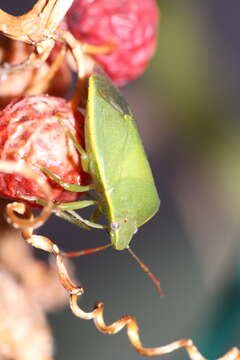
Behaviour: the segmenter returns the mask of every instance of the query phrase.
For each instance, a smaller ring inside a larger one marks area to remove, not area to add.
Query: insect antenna
[[[150,270],[146,265],[133,251],[129,246],[127,249],[131,255],[136,261],[143,270],[143,271],[147,273],[147,274],[150,278],[155,286],[156,286],[159,296],[163,296],[164,294],[160,284],[160,282],[156,277]]]

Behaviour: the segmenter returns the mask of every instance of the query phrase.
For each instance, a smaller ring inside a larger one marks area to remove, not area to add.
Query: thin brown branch
[[[5,62],[0,70],[0,78],[5,79],[8,75],[18,71],[21,71],[27,68],[37,68],[46,61],[55,44],[56,32],[57,29],[69,8],[70,8],[74,0],[38,0],[35,6],[27,13],[21,16],[13,16],[0,9],[0,31],[6,36],[15,40],[19,40],[35,46],[34,50],[22,63],[11,66]],[[44,87],[47,81],[52,78],[58,65],[55,68],[53,67],[51,72],[42,85]]]
[[[28,12],[21,16],[15,16],[11,15],[0,9],[0,31],[6,36],[14,39],[21,40],[26,42],[31,43],[29,36],[28,38],[29,33],[36,31],[36,27],[39,26],[40,19],[41,19],[40,15],[43,11],[48,1],[49,0],[38,0],[37,4]]]
[[[34,43],[40,42],[51,36],[51,33],[55,31],[64,17],[66,13],[71,6],[74,0],[38,0],[35,6],[30,11],[25,14],[21,16],[15,16],[11,15],[0,9],[0,31],[6,36],[12,38],[16,40],[20,40],[31,44]]]
[[[29,87],[25,93],[25,94],[32,95],[42,93],[48,89],[49,84],[53,79],[60,67],[63,61],[66,54],[66,49],[65,45],[63,45],[50,67],[50,68],[47,73],[41,80],[36,83],[34,82],[32,86]]]

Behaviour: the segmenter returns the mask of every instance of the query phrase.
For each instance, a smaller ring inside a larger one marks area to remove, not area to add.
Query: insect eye
[[[110,228],[111,226],[111,230],[115,230],[113,231],[119,230],[120,226],[120,224],[116,222],[115,223],[111,223]]]

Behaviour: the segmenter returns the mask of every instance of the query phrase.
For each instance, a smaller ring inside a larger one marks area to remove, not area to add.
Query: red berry
[[[156,41],[159,13],[155,0],[75,0],[67,15],[67,21],[70,30],[76,38],[83,42],[95,45],[104,45],[109,44],[113,45],[113,49],[111,53],[100,55],[94,55],[95,60],[101,64],[101,65],[117,85],[123,85],[142,74],[153,54],[156,46]]]
[[[75,117],[70,107],[64,99],[43,95],[26,97],[16,102],[13,102],[0,112],[0,159],[5,160],[24,161],[38,173],[40,177],[47,179],[53,191],[53,198],[58,201],[63,202],[74,201],[79,197],[79,193],[70,192],[65,190],[45,175],[35,164],[45,167],[53,173],[59,176],[62,181],[79,185],[86,185],[89,181],[89,177],[82,170],[79,156],[72,142],[68,137],[58,119],[63,119],[66,125],[78,139],[78,140],[83,145],[83,117],[79,112]],[[17,199],[23,196],[34,196],[38,198],[44,198],[38,186],[31,180],[24,178],[18,174],[8,174],[0,173],[0,194],[3,196]]]

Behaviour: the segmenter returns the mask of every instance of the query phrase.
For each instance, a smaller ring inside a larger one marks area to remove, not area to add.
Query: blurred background
[[[106,321],[110,322],[127,313],[133,314],[139,321],[143,343],[147,346],[163,345],[183,337],[192,338],[205,357],[212,359],[221,356],[232,346],[240,346],[240,266],[239,249],[240,227],[239,217],[240,211],[240,127],[239,86],[240,72],[239,68],[240,56],[239,23],[240,3],[236,0],[158,0],[162,15],[157,52],[145,75],[122,90],[135,113],[140,131],[152,168],[162,202],[160,212],[148,223],[140,228],[132,244],[133,249],[160,279],[166,296],[159,298],[152,284],[127,252],[117,252],[110,249],[98,254],[87,256],[74,260],[79,280],[87,292],[79,301],[83,307],[90,310],[96,301],[104,301]],[[100,334],[92,323],[75,318],[68,307],[49,316],[55,340],[56,359],[61,360],[93,359],[100,356],[105,360],[140,359],[139,355],[134,352],[127,339],[124,331],[113,337]],[[66,250],[83,249],[104,244],[108,241],[105,235],[95,231],[87,232],[53,217],[39,232],[50,237]],[[0,0],[0,7],[15,14],[20,14],[33,6],[34,0]],[[182,350],[164,358],[186,359],[186,355]]]

